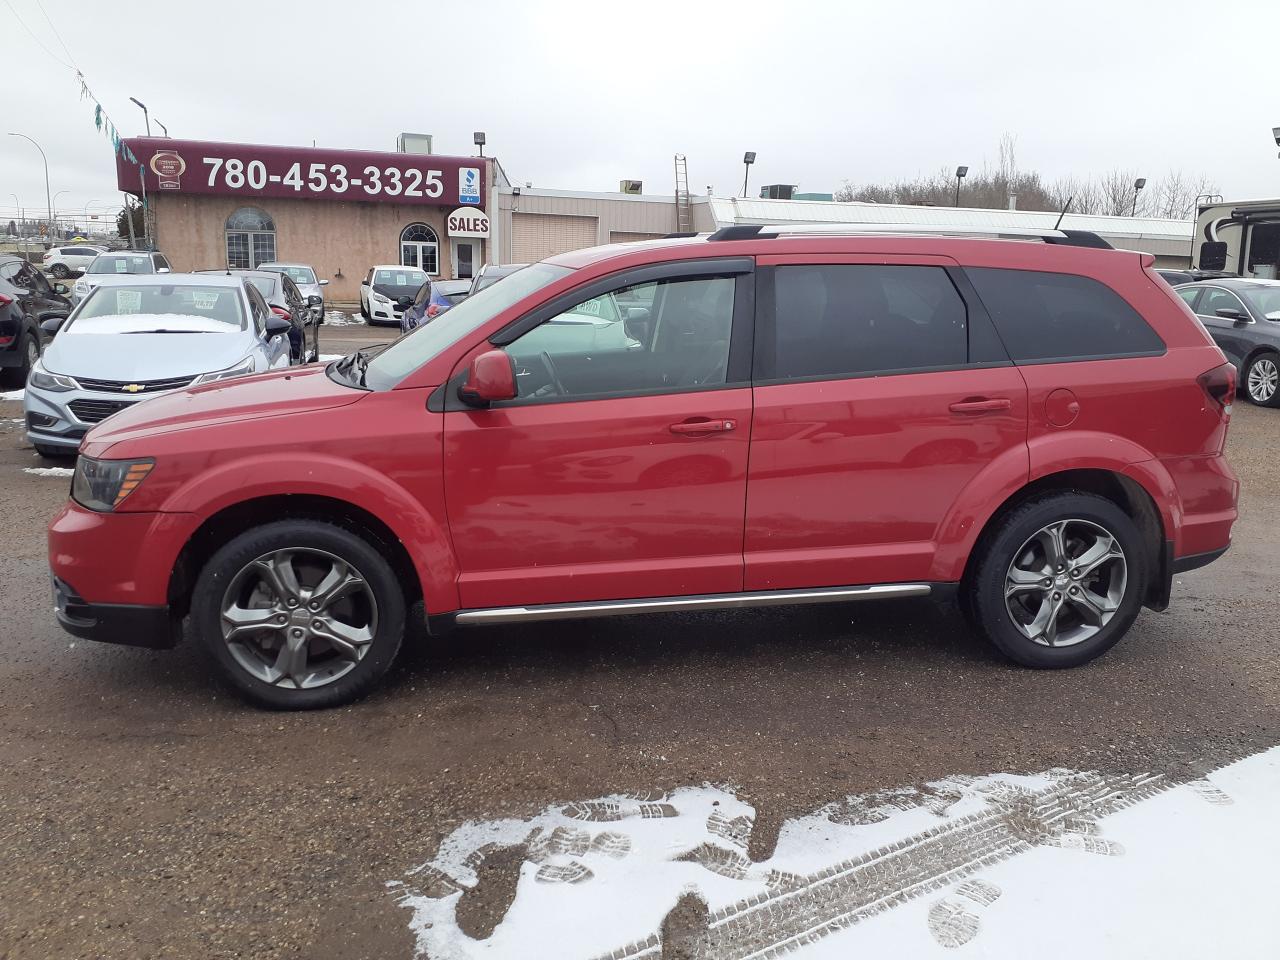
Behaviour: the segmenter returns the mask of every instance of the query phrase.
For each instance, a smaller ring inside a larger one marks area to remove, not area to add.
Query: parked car
[[[43,320],[59,317],[65,318],[72,306],[66,295],[67,287],[61,283],[50,284],[41,271],[22,257],[0,254],[0,379],[6,387],[22,387],[42,350],[42,337],[39,325]]]
[[[300,709],[344,703],[370,689],[391,665],[420,600],[430,629],[621,614],[914,597],[955,598],[978,631],[1017,664],[1046,668],[1078,666],[1102,654],[1127,633],[1143,606],[1165,608],[1175,573],[1208,564],[1229,548],[1239,485],[1223,454],[1235,385],[1234,369],[1141,253],[1108,250],[1097,236],[1046,231],[1052,243],[930,236],[779,236],[735,226],[701,239],[577,250],[528,267],[452,307],[448,320],[326,366],[188,390],[121,412],[86,436],[68,502],[48,528],[58,620],[76,636],[159,647],[173,645],[184,620],[232,685],[257,704]],[[544,328],[582,316],[625,336],[559,339]]]
[[[1176,292],[1198,316],[1210,335],[1235,366],[1245,395],[1254,404],[1280,408],[1280,280],[1231,278],[1206,281],[1178,287]]]
[[[1236,275],[1220,271],[1204,270],[1196,268],[1181,270],[1162,268],[1155,271],[1159,276],[1172,286],[1208,279],[1230,278]]]
[[[360,293],[361,315],[368,323],[375,325],[400,325],[405,308],[404,299],[410,297],[410,302],[422,285],[431,278],[420,268],[391,265],[378,265],[371,268],[361,283]]]
[[[529,264],[519,264],[495,265],[484,265],[471,281],[470,294],[473,294],[494,284],[499,280],[516,272]]]
[[[400,322],[401,332],[408,332],[423,323],[432,321],[466,298],[470,292],[471,280],[429,280],[420,287],[409,305],[405,306]]]
[[[313,311],[319,324],[324,322],[324,288],[330,282],[326,279],[318,279],[314,270],[310,265],[271,262],[259,264],[257,270],[280,272],[288,276],[297,286],[304,298],[318,297],[319,303],[313,305]]]
[[[164,255],[158,252],[142,251],[114,251],[104,253],[95,258],[88,266],[81,277],[73,283],[71,296],[72,304],[77,303],[86,296],[100,280],[102,276],[162,274],[171,272],[170,263]]]
[[[263,297],[274,314],[290,321],[289,336],[291,361],[296,363],[315,362],[319,357],[318,322],[313,309],[315,297],[305,297],[287,274],[272,271],[231,269],[201,270],[196,273],[203,275],[218,273],[241,276],[250,282]],[[307,345],[307,329],[312,329],[311,343]]]
[[[236,276],[170,274],[105,277],[68,318],[48,320],[42,326],[55,337],[31,372],[23,398],[27,435],[39,454],[46,456],[74,455],[89,427],[146,399],[194,385],[207,384],[290,365],[286,335],[291,322],[273,313],[249,281]]]
[[[105,252],[106,248],[85,244],[70,244],[72,245],[50,247],[43,255],[41,267],[57,279],[65,279],[74,274],[81,274],[96,257]]]

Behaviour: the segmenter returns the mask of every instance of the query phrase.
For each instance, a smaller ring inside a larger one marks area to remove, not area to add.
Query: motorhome
[[[1209,202],[1198,203],[1197,218],[1193,244],[1193,266],[1206,270],[1224,271],[1238,276],[1271,279],[1280,278],[1280,198],[1259,200],[1225,202],[1218,198],[1209,198]]]

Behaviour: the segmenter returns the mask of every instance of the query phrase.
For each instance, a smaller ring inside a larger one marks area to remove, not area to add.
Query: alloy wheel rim
[[[1261,358],[1251,365],[1248,378],[1248,387],[1251,398],[1262,403],[1268,401],[1275,395],[1280,377],[1280,373],[1275,362],[1266,358]]]
[[[1121,607],[1127,586],[1127,561],[1118,540],[1103,527],[1090,521],[1070,518],[1044,526],[1025,541],[1015,553],[1005,576],[1005,607],[1015,627],[1032,642],[1049,647],[1068,647],[1087,641],[1105,627]]]
[[[28,341],[26,348],[26,360],[27,370],[30,371],[39,359],[39,349],[36,343],[32,341]]]
[[[371,587],[357,568],[336,555],[315,548],[290,547],[266,553],[249,562],[232,578],[221,603],[220,625],[222,637],[235,661],[257,680],[285,689],[315,689],[335,682],[355,668],[369,651],[378,626],[378,606]]]

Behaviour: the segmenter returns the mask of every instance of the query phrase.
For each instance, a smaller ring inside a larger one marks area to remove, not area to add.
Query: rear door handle
[[[733,431],[737,426],[736,420],[730,419],[719,419],[697,418],[669,425],[669,429],[673,434],[688,435],[694,435]]]
[[[1007,398],[976,398],[950,403],[949,410],[955,413],[981,413],[1008,410],[1012,408],[1011,400]]]

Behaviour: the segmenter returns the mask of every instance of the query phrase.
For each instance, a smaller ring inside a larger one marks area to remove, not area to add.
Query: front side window
[[[1222,309],[1237,311],[1248,316],[1243,304],[1234,294],[1224,289],[1216,287],[1206,287],[1203,294],[1198,311],[1200,315],[1210,317],[1218,317],[1217,310]]]
[[[124,318],[145,317],[149,326],[171,332],[204,332],[218,327],[209,324],[184,322],[189,320],[212,321],[232,329],[243,329],[244,318],[240,300],[235,287],[225,286],[173,285],[154,284],[133,286],[129,285],[103,284],[94,290],[64,329],[81,333],[113,332],[118,329],[128,329],[131,325],[120,323]]]
[[[1079,275],[994,268],[965,268],[1015,364],[1156,355],[1164,352],[1165,344],[1137,311],[1107,286],[1091,278]]]
[[[777,266],[774,273],[775,321],[774,378],[785,379],[856,376],[876,372],[917,370],[961,366],[968,361],[966,306],[945,271],[940,267],[858,264]]]
[[[423,223],[413,223],[403,229],[400,236],[400,263],[406,266],[419,268],[429,275],[438,274],[438,238],[434,229]]]
[[[578,399],[661,391],[678,391],[726,384],[734,305],[735,281],[731,276],[651,282],[618,290],[578,303],[519,337],[505,348],[514,360],[519,399]]]
[[[266,212],[256,207],[242,207],[233,212],[226,220],[226,236],[227,266],[232,269],[256,269],[258,265],[275,260],[275,245],[276,239],[274,222]]]
[[[1193,286],[1188,286],[1179,288],[1175,291],[1181,299],[1194,309],[1196,300],[1201,292],[1200,288]]]
[[[265,298],[269,298],[274,295],[276,288],[276,280],[272,277],[253,276],[248,278],[249,282]]]

